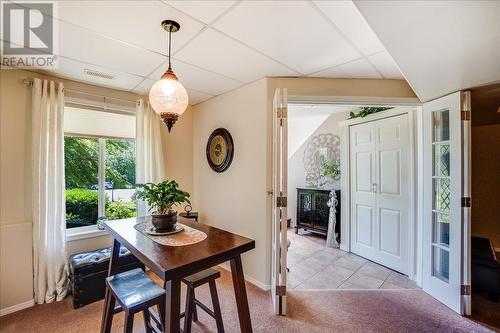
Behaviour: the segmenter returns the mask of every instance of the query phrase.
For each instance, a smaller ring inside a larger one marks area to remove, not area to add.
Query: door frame
[[[416,281],[417,285],[421,286],[422,267],[418,263],[417,259],[422,258],[418,254],[422,248],[421,227],[417,230],[419,226],[417,200],[418,167],[415,162],[418,160],[417,155],[418,151],[417,146],[417,134],[420,130],[416,125],[418,124],[417,117],[420,106],[396,106],[391,109],[364,117],[346,120],[340,123],[341,131],[341,211],[341,225],[342,235],[340,245],[340,249],[351,253],[351,204],[350,200],[351,196],[350,171],[350,148],[349,141],[351,126],[382,119],[408,114],[408,122],[410,149],[410,159],[409,163],[410,167],[409,214],[408,218],[409,224],[409,242],[408,246],[409,268],[408,274],[410,279]]]
[[[411,179],[412,187],[410,195],[411,199],[411,209],[412,215],[410,220],[412,224],[410,240],[413,244],[410,249],[410,278],[414,280],[421,288],[423,284],[423,225],[424,221],[423,196],[423,190],[418,192],[418,188],[423,189],[424,172],[423,151],[423,105],[419,98],[358,96],[333,96],[295,95],[288,95],[288,104],[328,104],[361,105],[371,106],[376,105],[389,105],[397,107],[409,107],[413,110],[408,112],[411,146],[411,155],[413,168],[411,168],[412,175]],[[345,231],[343,239],[349,240],[347,244],[341,241],[341,249],[350,251],[350,207],[346,198],[350,197],[349,185],[345,182],[349,172],[349,160],[344,157],[351,155],[344,139],[341,145],[341,160],[348,162],[341,164],[341,181],[342,199],[341,208],[344,212],[341,217],[341,227]],[[398,110],[387,110],[382,113],[370,115],[362,119],[346,120],[340,124],[343,138],[349,135],[349,126],[362,121],[382,119]],[[470,255],[463,258],[464,264],[464,270],[463,275],[470,281]],[[470,252],[470,238],[463,240],[465,249]],[[464,142],[464,149],[470,150],[470,142]],[[470,301],[466,309],[467,314],[470,310]],[[276,152],[271,151],[271,157]]]

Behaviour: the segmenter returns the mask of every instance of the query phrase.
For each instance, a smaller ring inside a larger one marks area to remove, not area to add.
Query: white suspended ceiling
[[[500,0],[477,1],[384,1],[364,0],[354,2],[360,11],[399,66],[405,77],[421,101],[428,101],[456,91],[495,82],[500,82]],[[383,52],[369,57],[375,66],[393,65],[392,59],[385,57]],[[391,75],[391,70],[387,70],[383,75]]]
[[[180,23],[182,29],[173,35],[173,69],[188,91],[192,105],[265,76],[302,76],[352,78],[380,78],[403,79],[396,65],[374,33],[351,1],[59,1],[59,69],[52,71],[53,74],[83,82],[145,94],[165,70],[167,66],[167,34],[159,26],[163,19],[174,19]],[[105,79],[86,75],[84,71],[89,69],[112,75],[114,79]]]

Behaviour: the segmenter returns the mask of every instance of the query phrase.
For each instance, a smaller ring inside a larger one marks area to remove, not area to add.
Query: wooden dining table
[[[146,221],[149,217],[142,217],[120,220],[113,220],[105,223],[105,228],[114,239],[108,272],[108,276],[116,274],[120,258],[119,254],[120,244],[125,247],[147,267],[164,281],[164,287],[166,292],[164,332],[175,333],[180,332],[180,306],[181,280],[185,277],[203,270],[225,262],[230,261],[231,272],[241,332],[252,332],[252,328],[241,258],[241,254],[255,248],[255,241],[251,239],[204,224],[198,223],[179,216],[177,222],[203,232],[207,235],[206,239],[192,245],[178,246],[170,246],[159,244],[141,232],[135,229],[134,225]],[[104,306],[103,317],[101,328],[101,332],[108,333],[112,324],[106,320],[106,306]],[[107,291],[104,305],[110,295]]]

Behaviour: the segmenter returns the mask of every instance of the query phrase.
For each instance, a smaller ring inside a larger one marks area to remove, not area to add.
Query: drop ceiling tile
[[[314,2],[318,7],[351,41],[364,55],[368,55],[385,50],[383,45],[355,6],[352,1],[328,1],[324,0],[320,1],[316,0]]]
[[[212,95],[206,94],[201,92],[195,91],[188,89],[186,89],[189,97],[189,103],[190,105],[194,105],[209,99],[213,97]]]
[[[63,20],[97,32],[106,36],[130,43],[147,49],[166,54],[167,50],[167,34],[161,27],[161,22],[166,19],[171,19],[176,21],[181,25],[181,29],[173,35],[173,49],[179,48],[191,39],[203,28],[202,24],[173,8],[157,0],[153,1],[61,1],[59,7],[59,17]]]
[[[154,84],[156,81],[157,80],[148,79],[146,78],[132,90],[135,93],[147,96],[148,95],[151,88]]]
[[[209,94],[208,94],[190,89],[186,89],[188,94],[189,100],[189,104],[192,105],[199,103],[212,97],[214,96]],[[157,80],[148,79],[146,79],[138,85],[133,91],[133,92],[147,96],[149,95],[149,92],[151,88],[156,81]]]
[[[224,1],[197,1],[193,0],[187,1],[183,0],[179,1],[172,1],[164,0],[165,3],[174,7],[179,10],[192,16],[205,23],[210,23],[219,16],[223,13],[237,1],[228,0]]]
[[[359,58],[359,54],[332,26],[311,4],[305,1],[244,1],[239,4],[215,23],[214,27],[302,73],[310,73]]]
[[[321,71],[310,76],[319,77],[342,78],[374,78],[381,79],[381,76],[366,59],[360,59],[355,61],[354,61],[341,65]]]
[[[370,62],[375,65],[378,70],[383,74],[385,78],[394,79],[404,79],[404,78],[394,61],[387,51],[383,51],[385,52],[378,53],[369,57]]]
[[[90,31],[68,23],[60,22],[59,27],[59,51],[60,55],[73,59],[132,74],[143,76],[147,76],[160,64],[164,61],[166,57],[158,54],[94,34]]]
[[[52,74],[56,76],[72,80],[91,84],[115,89],[126,90],[131,90],[144,79],[142,77],[104,68],[99,66],[91,65],[69,59],[63,57],[59,57],[57,69],[43,71]],[[91,70],[106,74],[113,76],[113,79],[106,79],[88,75],[84,72],[87,70]]]
[[[185,47],[176,54],[176,58],[180,60],[235,79],[244,82],[249,82],[267,76],[272,76],[297,75],[297,73],[236,41],[212,29],[208,29],[204,31]]]
[[[243,84],[241,82],[237,81],[188,64],[172,58],[172,67],[180,82],[186,87],[213,95],[217,95],[236,88]],[[168,67],[168,59],[149,77],[155,80],[159,79]]]

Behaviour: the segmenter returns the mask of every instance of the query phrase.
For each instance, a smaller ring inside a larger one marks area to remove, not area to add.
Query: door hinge
[[[461,285],[461,295],[471,295],[471,285]]]
[[[461,200],[461,207],[471,207],[471,198],[469,197],[462,197]]]
[[[471,119],[471,111],[469,110],[465,110],[461,111],[461,120],[464,121],[470,121]]]
[[[285,196],[279,196],[277,197],[277,201],[276,203],[277,207],[287,207],[287,197]]]
[[[277,115],[278,119],[288,118],[287,117],[287,107],[278,107],[277,110]]]
[[[276,295],[279,296],[285,296],[286,294],[286,286],[277,285],[276,288]]]

